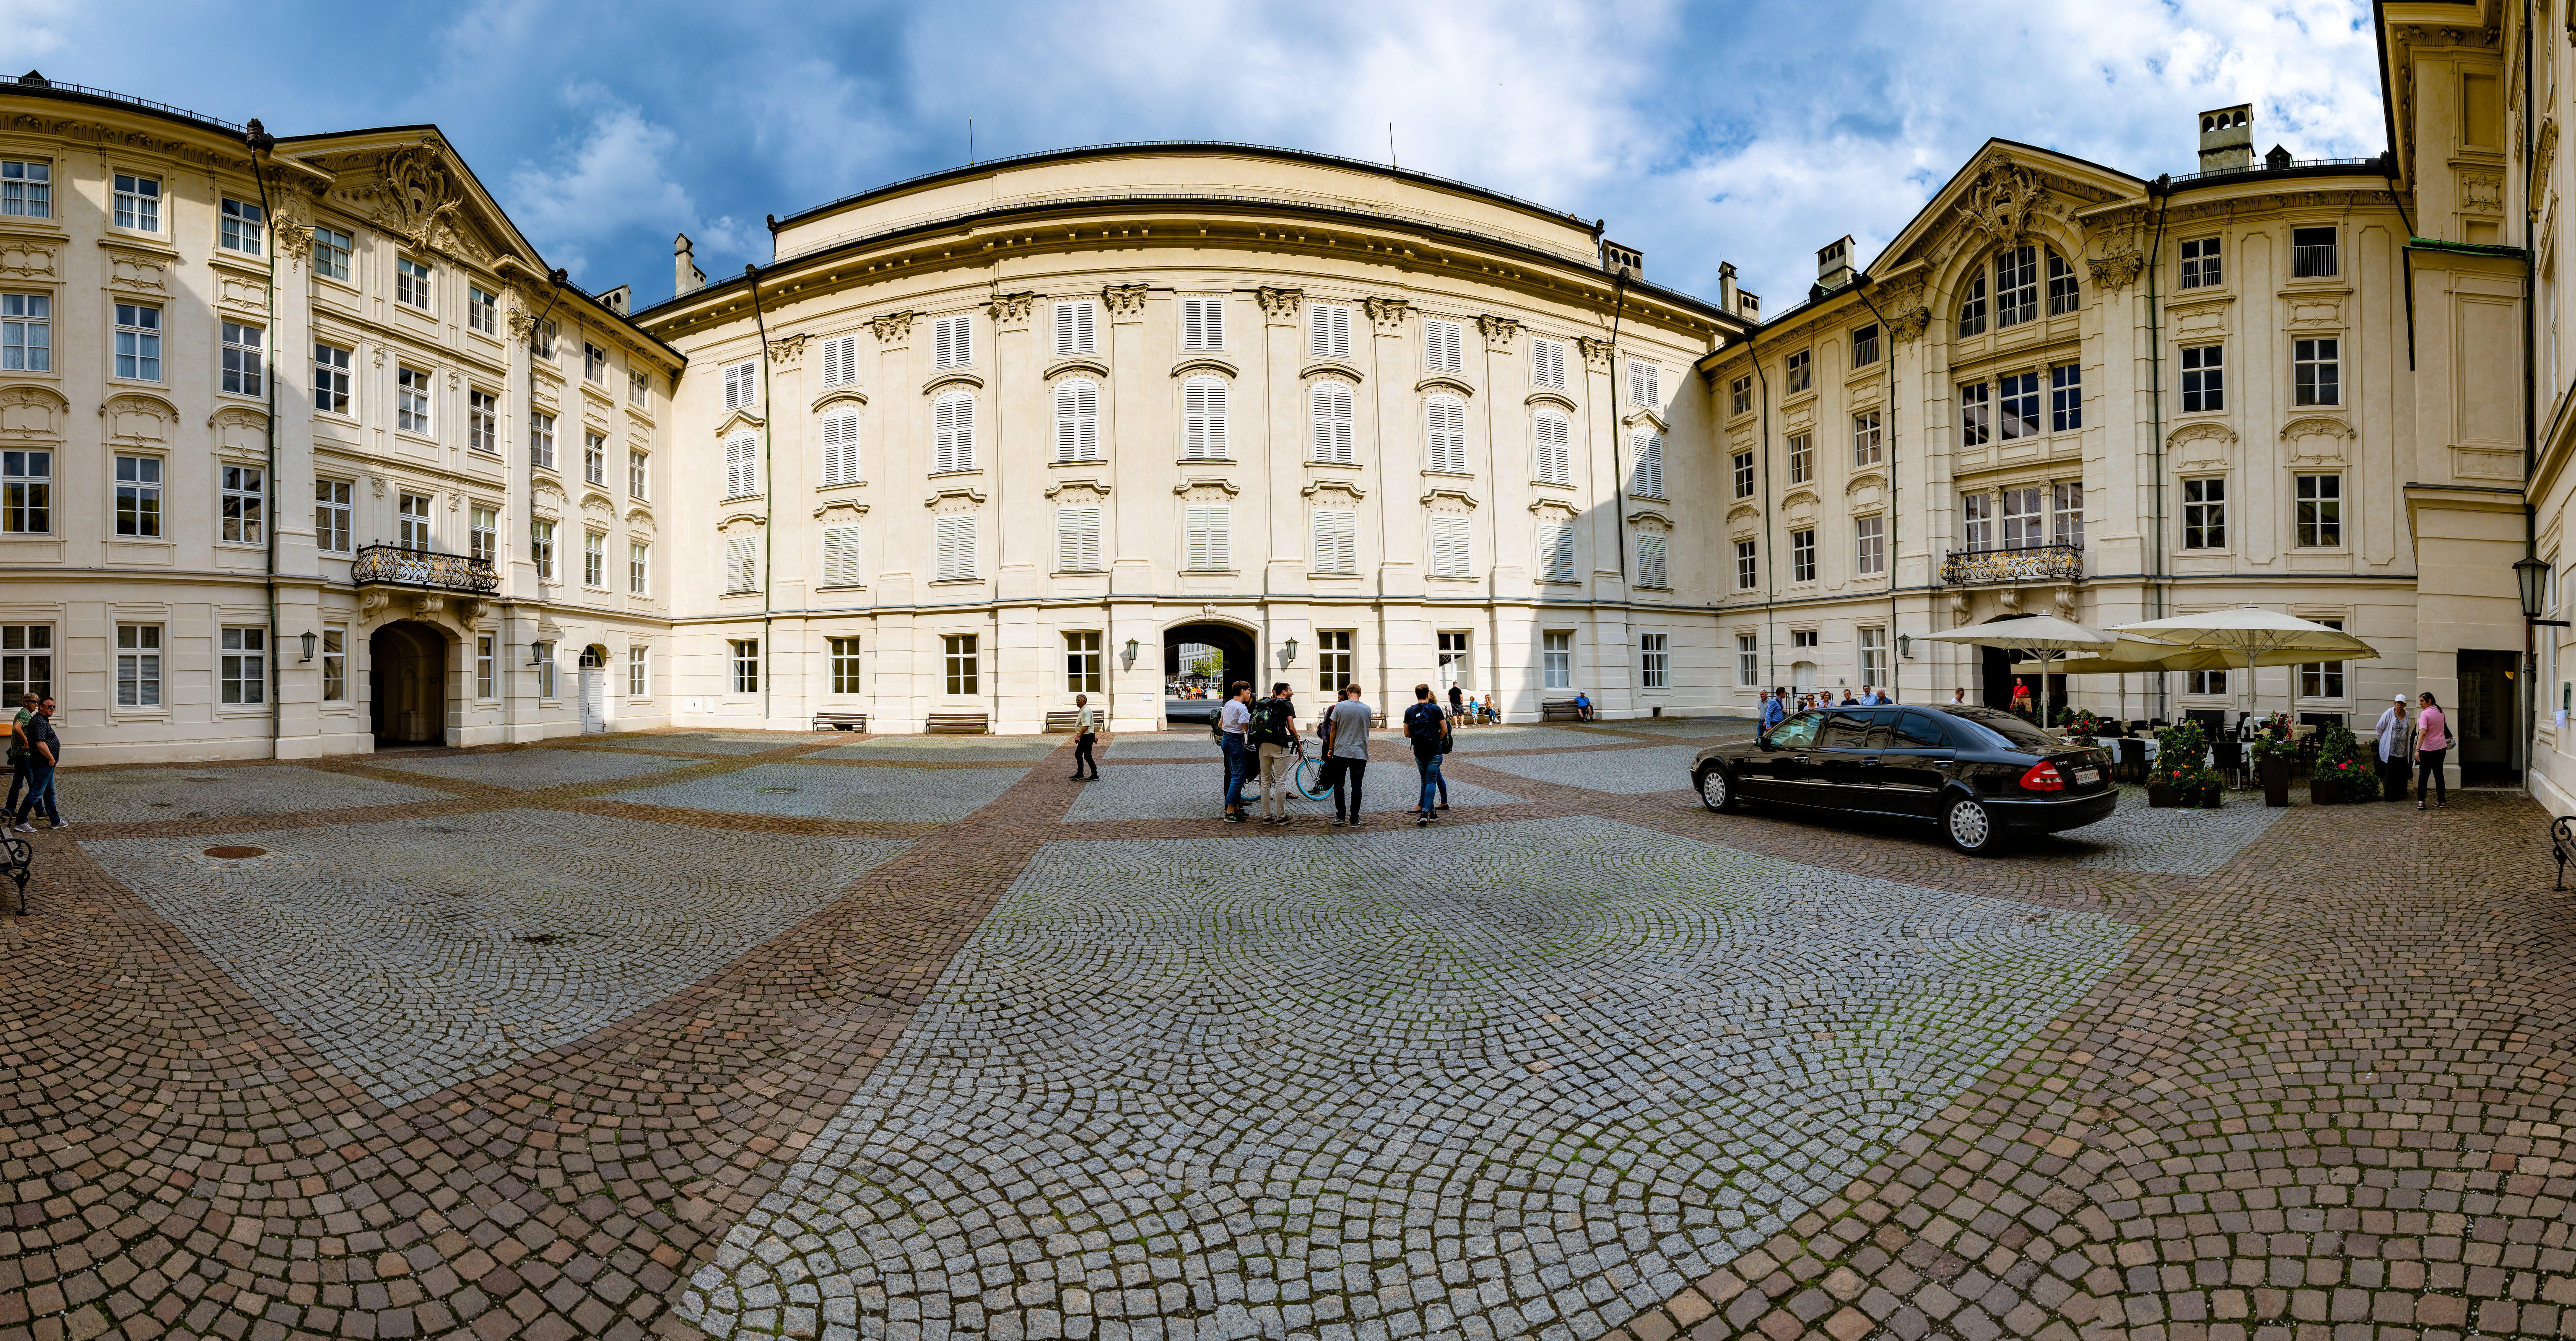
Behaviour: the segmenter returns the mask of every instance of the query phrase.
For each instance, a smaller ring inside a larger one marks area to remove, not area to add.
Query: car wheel
[[[1958,852],[1973,856],[1991,855],[2000,845],[2001,833],[1990,811],[1981,803],[1971,798],[1959,797],[1950,801],[1942,811],[1942,830],[1945,838]]]
[[[1735,814],[1740,808],[1740,801],[1731,779],[1723,768],[1711,767],[1703,772],[1698,779],[1697,789],[1706,808],[1714,813]]]

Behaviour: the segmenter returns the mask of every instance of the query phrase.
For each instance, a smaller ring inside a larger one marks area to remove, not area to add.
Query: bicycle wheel
[[[1332,793],[1331,786],[1322,782],[1323,768],[1321,761],[1313,759],[1301,759],[1293,772],[1292,785],[1297,794],[1311,801],[1319,801],[1329,798]]]

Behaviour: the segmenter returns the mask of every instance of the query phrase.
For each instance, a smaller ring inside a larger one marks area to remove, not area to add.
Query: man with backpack
[[[1406,736],[1411,744],[1421,781],[1420,801],[1417,810],[1417,828],[1434,822],[1436,800],[1442,785],[1441,762],[1449,741],[1448,717],[1434,700],[1433,691],[1427,683],[1416,686],[1417,701],[1405,711],[1402,721]]]
[[[1223,750],[1225,767],[1223,818],[1229,822],[1247,822],[1241,801],[1241,789],[1250,772],[1251,746],[1246,742],[1250,719],[1250,684],[1237,680],[1228,687],[1226,699],[1214,720],[1217,738]]]
[[[1258,752],[1265,820],[1274,825],[1288,824],[1287,802],[1288,788],[1293,773],[1298,734],[1289,682],[1275,682],[1271,695],[1251,704],[1247,740]]]
[[[1335,826],[1358,826],[1362,824],[1363,786],[1368,763],[1368,742],[1373,716],[1357,684],[1344,685],[1340,699],[1324,716],[1321,723],[1326,772],[1333,790],[1336,811]]]

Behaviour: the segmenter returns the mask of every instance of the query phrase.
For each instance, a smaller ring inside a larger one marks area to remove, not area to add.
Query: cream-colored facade
[[[601,301],[560,285],[431,126],[298,137],[253,150],[240,127],[29,79],[0,85],[0,693],[52,692],[75,762],[316,756],[372,749],[377,741],[496,743],[667,718],[667,599],[662,589],[669,397],[683,360]],[[553,334],[551,353],[535,350],[532,329]],[[645,668],[628,695],[631,657]]]

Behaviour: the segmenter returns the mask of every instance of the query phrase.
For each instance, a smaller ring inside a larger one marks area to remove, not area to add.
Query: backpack
[[[1287,744],[1287,724],[1291,715],[1288,701],[1277,697],[1267,697],[1255,701],[1251,706],[1247,735],[1251,743],[1281,745]]]

